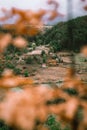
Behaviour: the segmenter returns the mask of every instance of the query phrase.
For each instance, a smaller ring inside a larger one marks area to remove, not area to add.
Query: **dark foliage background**
[[[81,16],[83,17],[79,17],[75,19],[70,20],[66,22],[61,22],[55,25],[50,29],[49,29],[43,34],[37,35],[36,38],[34,38],[37,44],[51,44],[51,45],[55,51],[64,50],[79,50],[81,46],[85,45],[86,43],[87,45],[87,16]],[[68,40],[70,40],[70,34],[71,32],[73,36],[72,35],[73,40],[72,38],[73,43],[72,43]]]

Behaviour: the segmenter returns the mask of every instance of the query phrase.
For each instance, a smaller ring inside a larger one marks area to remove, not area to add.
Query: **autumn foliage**
[[[1,90],[5,89],[5,94],[4,96],[2,92],[0,96],[1,100],[0,101],[0,119],[4,120],[7,125],[14,127],[15,130],[47,130],[47,127],[43,127],[44,122],[45,122],[48,115],[53,113],[57,115],[58,116],[58,120],[63,121],[64,125],[68,123],[71,125],[72,130],[86,130],[87,128],[87,85],[82,82],[81,80],[76,77],[74,68],[70,68],[66,76],[63,86],[60,88],[58,88],[54,86],[53,88],[43,87],[40,85],[35,85],[33,80],[29,78],[26,78],[22,76],[17,76],[12,72],[14,71],[5,69],[0,78],[0,88]],[[40,26],[43,27],[42,18],[44,15],[50,12],[49,20],[55,19],[54,18],[59,15],[63,15],[61,13],[57,12],[57,7],[58,9],[59,5],[56,1],[52,0],[48,0],[48,4],[52,4],[54,5],[54,9],[53,11],[47,10],[39,10],[38,12],[34,12],[30,10],[28,10],[24,11],[19,9],[13,8],[10,10],[3,9],[1,10],[5,13],[5,17],[1,18],[0,17],[0,21],[3,21],[11,17],[16,14],[20,16],[14,25],[9,26],[4,28],[7,28],[11,30],[17,35],[20,35],[15,38],[13,38],[11,34],[8,33],[4,34],[5,33],[0,34],[0,54],[2,54],[8,45],[11,44],[19,48],[25,47],[27,45],[27,41],[21,36],[26,34],[31,36],[36,34],[41,30]],[[77,113],[81,108],[82,112],[83,118],[79,119],[77,117]],[[81,50],[83,54],[87,56],[87,47],[83,47],[82,50]],[[17,87],[21,88],[17,92],[12,89]]]

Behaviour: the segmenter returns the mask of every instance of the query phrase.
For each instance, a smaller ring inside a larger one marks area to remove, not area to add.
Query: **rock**
[[[42,68],[46,68],[47,67],[46,64],[42,64]]]

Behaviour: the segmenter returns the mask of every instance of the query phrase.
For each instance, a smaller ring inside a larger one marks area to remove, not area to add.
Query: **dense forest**
[[[56,51],[69,49],[72,50],[72,49],[75,50],[79,50],[82,45],[87,44],[87,16],[83,16],[81,17],[80,17],[70,20],[66,22],[61,22],[55,25],[50,29],[49,29],[43,34],[39,34],[41,35],[36,36],[36,43],[39,44],[51,44],[54,50]]]

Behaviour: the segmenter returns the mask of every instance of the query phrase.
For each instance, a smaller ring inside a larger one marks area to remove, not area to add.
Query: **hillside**
[[[44,31],[36,36],[32,37],[31,37],[26,34],[25,35],[24,37],[27,38],[28,41],[31,42],[33,41],[36,42],[37,45],[49,44],[53,47],[54,51],[69,50],[79,50],[82,45],[87,44],[87,14],[86,16],[82,16],[68,21],[66,22],[61,22],[57,24],[52,27],[53,26],[49,27],[51,26],[44,27]],[[13,34],[14,37],[15,35],[15,34],[13,30],[10,30],[7,28],[2,27],[4,26],[0,26],[0,32],[4,32],[5,33],[9,32],[9,33]],[[9,25],[12,26],[14,25]]]
[[[55,51],[60,50],[67,50],[65,49],[74,50],[78,50],[83,44],[87,44],[87,16],[81,16],[83,17],[79,17],[75,19],[70,20],[67,22],[61,22],[55,25],[50,29],[49,29],[43,34],[38,35],[36,38],[36,43],[39,44],[51,44],[53,47]]]

